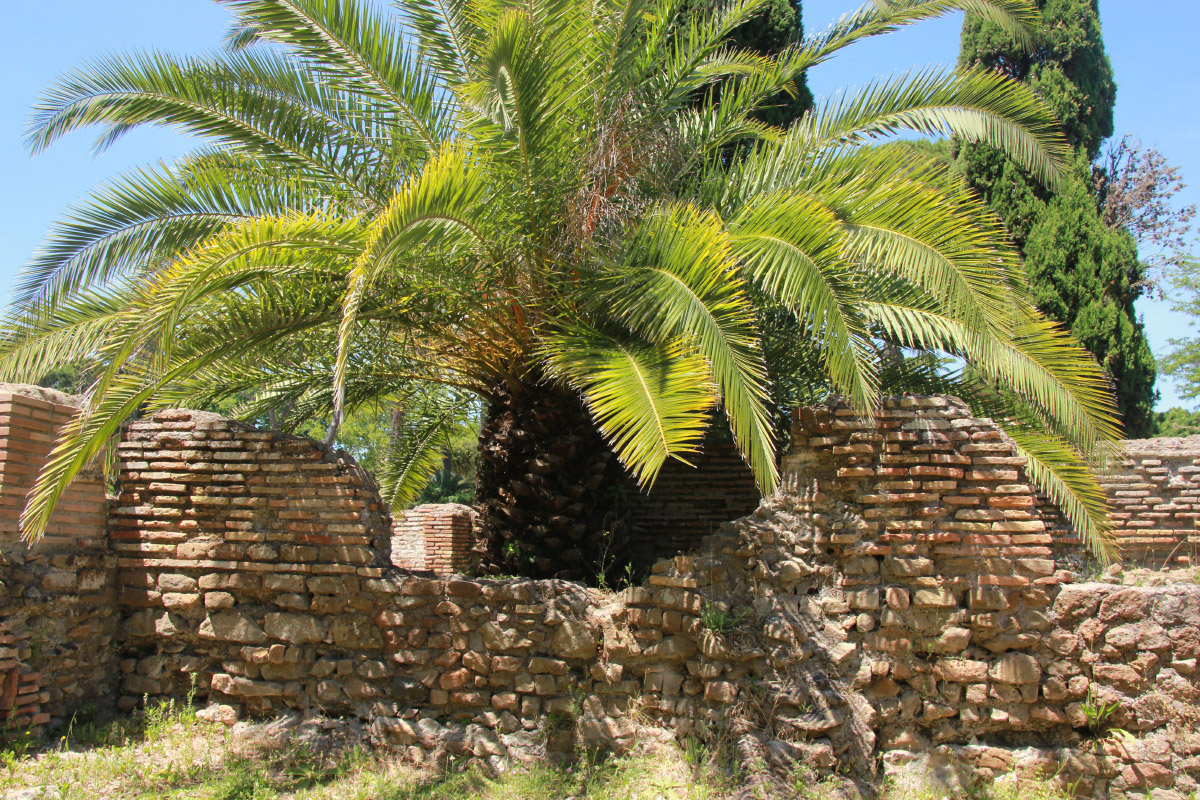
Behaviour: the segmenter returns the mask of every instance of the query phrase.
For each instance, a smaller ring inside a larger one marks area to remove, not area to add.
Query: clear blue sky
[[[177,52],[198,52],[217,47],[227,26],[226,10],[207,0],[42,0],[7,4],[8,40],[0,55],[0,172],[5,190],[0,198],[0,283],[8,288],[54,218],[96,184],[133,166],[177,156],[189,148],[185,139],[168,131],[142,131],[129,136],[99,158],[90,154],[91,139],[85,134],[74,135],[32,159],[22,145],[22,128],[37,95],[58,73],[104,52],[150,47]],[[1200,108],[1196,83],[1200,74],[1200,3],[1195,0],[1100,0],[1105,43],[1118,83],[1116,134],[1133,133],[1162,150],[1193,184],[1184,191],[1184,202],[1200,204]],[[817,96],[914,66],[954,64],[961,21],[957,16],[921,25],[852,48],[810,75],[810,85]],[[1188,318],[1169,312],[1169,303],[1143,299],[1139,303],[1155,353],[1161,352],[1168,338],[1189,334]],[[807,29],[817,30],[858,4],[852,0],[803,0]],[[1160,377],[1161,409],[1181,404],[1171,384]]]

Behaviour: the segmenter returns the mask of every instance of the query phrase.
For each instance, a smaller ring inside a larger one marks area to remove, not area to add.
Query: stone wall
[[[1095,795],[1163,784],[1163,764],[1195,758],[1200,746],[1192,730],[1171,729],[1193,713],[1200,690],[1195,667],[1200,588],[1161,590],[1068,584],[1074,576],[1056,567],[1034,492],[1010,443],[989,420],[970,419],[960,402],[944,398],[902,398],[888,403],[875,422],[860,421],[844,407],[810,411],[797,421],[782,490],[747,517],[725,525],[695,553],[657,562],[647,582],[612,595],[565,582],[421,577],[389,566],[387,526],[378,497],[362,471],[311,441],[262,432],[192,412],[167,412],[134,424],[122,452],[124,497],[114,519],[114,546],[121,547],[125,706],[142,696],[181,695],[192,676],[212,718],[295,710],[354,715],[367,721],[378,739],[423,762],[453,754],[492,759],[568,758],[579,745],[624,749],[647,724],[676,735],[733,741],[748,765],[795,766],[860,778],[937,771],[968,781],[1007,771],[1047,770]],[[1088,741],[1083,705],[1090,697],[1112,699],[1121,710],[1112,721],[1142,736],[1138,744]],[[1197,776],[1184,767],[1170,776],[1181,789]]]
[[[847,659],[840,672],[870,705],[866,718],[888,772],[950,770],[963,784],[1013,770],[1057,775],[1083,792],[1104,796],[1171,784],[1186,792],[1195,788],[1200,740],[1195,731],[1200,684],[1195,674],[1196,622],[1200,620],[1200,587],[1189,584],[1168,591],[1069,583],[1075,578],[1052,561],[1051,538],[1035,507],[1038,500],[1009,441],[989,420],[976,420],[953,398],[906,398],[890,402],[874,424],[862,423],[846,408],[804,413],[798,421],[785,465],[788,487],[759,511],[761,531],[745,541],[770,543],[772,530],[812,548],[822,567],[807,558],[787,569],[784,547],[777,573],[815,570],[802,586],[825,614],[825,634],[846,639],[828,652]],[[1141,743],[1107,739],[1098,748],[1081,736],[1087,725],[1084,703],[1112,702],[1118,710],[1108,723],[1140,734]],[[1168,778],[1161,766],[1174,762],[1190,764],[1187,771]],[[806,616],[820,619],[811,605]],[[819,578],[828,569],[833,580]]]
[[[56,438],[57,429],[75,412],[74,399],[50,390],[0,384],[0,727],[19,731],[49,723],[61,723],[86,706],[102,706],[113,698],[116,657],[112,644],[118,617],[114,594],[115,560],[109,553],[105,536],[106,501],[103,478],[96,470],[84,472],[64,494],[48,526],[46,536],[30,549],[19,536],[19,518],[26,496]]]
[[[810,410],[797,417],[780,491],[748,515],[723,525],[691,553],[655,562],[646,582],[613,594],[566,582],[429,577],[394,567],[408,559],[371,478],[346,457],[315,443],[192,411],[165,411],[131,424],[119,449],[121,494],[110,510],[107,548],[102,533],[103,483],[92,473],[75,484],[42,543],[29,553],[16,540],[16,520],[25,492],[69,405],[8,392],[0,395],[5,458],[0,461],[4,600],[0,618],[0,710],[23,724],[64,718],[85,699],[103,700],[120,681],[120,707],[195,690],[213,719],[301,710],[364,719],[375,738],[422,762],[463,754],[491,760],[567,759],[581,746],[623,750],[648,729],[732,743],[748,769],[804,767],[864,781],[932,775],[963,787],[1010,772],[1054,774],[1094,797],[1149,790],[1193,791],[1200,779],[1200,588],[1082,585],[1054,559],[1054,542],[1011,440],[952,398],[895,398],[870,422],[839,406]],[[1089,705],[1111,704],[1110,724],[1134,732],[1137,741],[1092,735],[1085,711]],[[468,511],[418,509],[421,524],[442,513],[450,540]]]

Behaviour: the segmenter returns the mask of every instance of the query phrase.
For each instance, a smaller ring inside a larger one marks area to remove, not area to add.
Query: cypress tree
[[[764,13],[735,31],[732,37],[732,45],[765,54],[776,54],[789,45],[802,42],[804,35],[801,0],[772,0]],[[810,108],[814,102],[804,75],[797,80],[796,96],[780,95],[775,104],[761,115],[762,122],[786,127]]]
[[[734,30],[730,38],[730,46],[766,55],[777,54],[788,46],[802,41],[804,36],[801,0],[770,0],[765,10],[755,18]],[[782,93],[774,99],[772,104],[756,115],[762,122],[786,128],[813,105],[813,98],[807,85],[806,76],[802,74],[797,81],[794,95]],[[719,5],[718,0],[692,0],[698,10],[710,12]]]
[[[1116,86],[1102,40],[1097,0],[1038,0],[1045,24],[1045,36],[1032,51],[1023,51],[996,25],[969,14],[963,26],[959,65],[996,69],[1031,85],[1059,116],[1068,139],[1077,152],[1077,164],[1054,196],[993,147],[961,145],[957,159],[968,181],[1003,220],[1024,256],[1038,307],[1049,316],[1065,324],[1098,359],[1114,382],[1118,405],[1129,437],[1149,436],[1153,428],[1155,365],[1141,324],[1135,316],[1134,301],[1142,292],[1143,265],[1138,261],[1136,244],[1129,232],[1104,226],[1089,167],[1098,155],[1103,141],[1112,135]]]

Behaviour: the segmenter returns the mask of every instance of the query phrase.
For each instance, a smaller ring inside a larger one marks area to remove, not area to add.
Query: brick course
[[[635,563],[648,566],[656,560],[695,550],[705,537],[717,531],[723,523],[752,512],[762,499],[753,475],[733,443],[711,440],[705,443],[702,452],[689,459],[690,465],[669,459],[663,466],[650,492],[633,494],[631,505],[632,536],[631,550]]]
[[[457,504],[424,504],[394,514],[392,545],[392,563],[399,567],[415,570],[426,570],[441,574],[467,573],[471,566],[471,551],[476,512],[468,506]]]
[[[1197,526],[1200,515],[1200,437],[1131,440],[1122,443],[1122,456],[1100,480],[1112,508],[1112,517],[1125,562],[1159,568],[1172,564],[1196,564],[1200,558],[1200,531]]]

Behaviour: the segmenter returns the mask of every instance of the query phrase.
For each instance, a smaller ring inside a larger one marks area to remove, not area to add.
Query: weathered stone
[[[231,696],[242,697],[276,697],[284,694],[284,686],[280,683],[264,681],[257,681],[241,677],[220,673],[212,675],[211,688],[215,691]]]
[[[485,646],[493,650],[513,650],[524,649],[532,646],[532,641],[522,635],[514,628],[504,628],[492,621],[484,622],[479,629]]]
[[[551,642],[551,646],[555,654],[563,658],[578,659],[586,659],[594,657],[597,651],[598,638],[596,632],[585,623],[568,619],[563,622],[555,632]]]
[[[715,703],[726,704],[734,702],[738,695],[738,689],[736,685],[728,681],[718,680],[716,681],[709,681],[705,686],[705,698]]]
[[[687,659],[697,652],[697,647],[694,641],[689,637],[676,635],[666,637],[659,643],[644,649],[643,654],[649,658],[662,658],[681,661]]]
[[[1034,657],[1027,654],[1010,652],[1002,655],[993,663],[989,670],[989,676],[997,682],[1009,684],[1034,684],[1040,681],[1042,671],[1038,660]]]
[[[238,709],[233,706],[217,703],[213,703],[196,712],[197,718],[210,722],[219,723],[229,726],[233,725],[237,722],[240,715]]]
[[[934,562],[927,558],[900,558],[892,557],[884,560],[882,567],[882,573],[885,579],[909,578],[934,574]]]
[[[214,613],[210,613],[200,625],[198,634],[201,638],[249,644],[260,644],[268,641],[265,632],[247,615],[238,611],[221,611]]]
[[[1149,600],[1146,593],[1138,589],[1127,589],[1110,594],[1104,598],[1099,607],[1098,617],[1101,622],[1111,622],[1117,620],[1137,620],[1145,618],[1149,608]]]
[[[264,628],[267,635],[291,644],[310,644],[320,642],[324,639],[327,632],[327,624],[313,615],[292,613],[269,613],[264,618]]]
[[[159,591],[163,592],[194,593],[198,587],[198,583],[195,578],[182,574],[166,573],[158,576],[157,583]]]
[[[124,633],[133,637],[148,637],[155,636],[167,638],[175,636],[185,630],[186,626],[181,618],[170,612],[148,609],[131,614],[124,623]]]
[[[448,691],[458,689],[468,685],[472,680],[472,673],[468,670],[464,668],[444,673],[439,680],[438,684],[440,688]]]
[[[204,602],[205,608],[211,611],[230,609],[234,607],[235,603],[234,597],[231,593],[222,591],[209,591],[204,594]]]
[[[1144,678],[1131,666],[1124,664],[1095,664],[1092,671],[1094,680],[1101,683],[1114,686],[1125,691],[1139,691],[1145,686]]]
[[[335,616],[328,624],[329,634],[336,646],[350,648],[372,650],[380,648],[383,644],[381,632],[372,619],[364,614]]]
[[[908,590],[897,587],[889,587],[886,591],[886,597],[889,608],[898,611],[903,611],[908,609],[911,603],[911,599]]]
[[[986,680],[988,676],[989,666],[987,662],[962,659],[942,659],[935,664],[935,673],[940,679],[960,683],[973,683]]]
[[[947,589],[918,589],[913,594],[913,609],[937,609],[957,607],[957,601],[953,593]]]
[[[162,595],[162,602],[164,607],[176,611],[185,612],[200,608],[201,602],[201,598],[200,594],[194,593],[187,593],[169,592]]]

